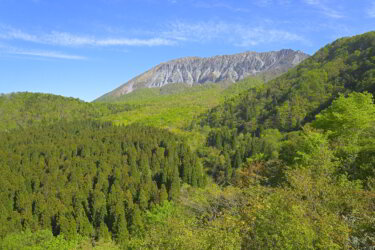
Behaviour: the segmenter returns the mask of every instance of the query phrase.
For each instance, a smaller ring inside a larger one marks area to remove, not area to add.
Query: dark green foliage
[[[203,172],[199,160],[182,140],[165,130],[138,126],[122,127],[113,126],[109,123],[87,122],[61,122],[51,126],[39,126],[17,131],[0,133],[0,221],[0,238],[9,233],[25,230],[51,229],[54,235],[64,235],[67,240],[76,238],[77,234],[100,239],[107,239],[111,237],[122,245],[126,245],[129,232],[138,234],[143,232],[143,213],[152,205],[165,201],[168,197],[172,200],[178,197],[181,181],[197,187],[204,185]]]

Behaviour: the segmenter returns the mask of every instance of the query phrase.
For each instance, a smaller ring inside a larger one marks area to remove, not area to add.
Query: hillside
[[[183,129],[190,125],[192,120],[210,109],[224,102],[225,98],[230,98],[253,86],[262,84],[262,80],[255,78],[248,78],[235,84],[225,84],[227,83],[199,85],[191,87],[183,84],[171,84],[161,88],[141,89],[115,99],[109,103],[87,103],[78,99],[59,96],[49,94],[33,93],[14,93],[0,96],[0,131],[4,131],[32,126],[37,126],[40,124],[52,124],[61,121],[72,121],[92,119],[103,121],[108,121],[118,125],[126,125],[137,123],[159,127],[168,128],[173,131],[181,133]]]
[[[173,60],[165,63],[160,64],[99,98],[95,101],[109,101],[113,98],[127,94],[137,89],[144,88],[148,88],[161,87],[173,83],[185,83],[191,86],[197,84],[202,84],[212,82],[220,82],[224,81],[232,83],[243,79],[250,76],[260,75],[265,79],[269,79],[286,72],[289,68],[293,67],[308,57],[308,55],[300,51],[286,50],[260,53],[252,52],[248,52],[232,55],[217,56],[208,58],[190,57]]]
[[[91,119],[97,119],[103,116],[133,109],[129,105],[101,104],[93,104],[84,102],[78,99],[59,96],[50,94],[34,93],[21,92],[4,95],[0,95],[0,131],[9,130],[15,128],[27,128],[25,127],[41,124],[50,124],[61,120],[68,121]]]
[[[276,128],[282,131],[289,131],[298,129],[305,123],[312,120],[317,113],[329,106],[332,101],[340,93],[346,94],[353,91],[364,91],[375,92],[375,32],[371,32],[353,37],[340,39],[320,49],[317,53],[283,75],[265,84],[242,93],[240,97],[228,101],[223,105],[211,110],[203,120],[202,124],[208,124],[213,127],[227,126],[231,128],[237,128],[239,132],[259,132],[263,129],[270,128]]]
[[[223,176],[223,172],[238,168],[249,158],[261,154],[267,159],[277,159],[283,154],[280,150],[280,143],[288,132],[298,131],[310,122],[314,120],[316,115],[331,105],[332,101],[337,98],[340,94],[347,95],[352,92],[362,92],[367,91],[374,94],[375,88],[375,32],[370,32],[365,34],[353,37],[340,39],[322,48],[314,55],[283,75],[267,83],[250,89],[231,99],[227,99],[224,104],[216,107],[200,117],[194,124],[199,123],[201,127],[210,126],[211,130],[207,138],[206,144],[218,150],[218,154],[224,156],[226,164],[222,163],[220,167],[211,159],[207,158],[205,164],[210,173],[218,180],[225,182],[228,178]],[[202,157],[208,157],[207,152],[203,152]]]
[[[249,245],[259,249],[301,249],[333,249],[367,249],[375,244],[374,223],[370,222],[374,215],[372,207],[375,187],[375,129],[375,107],[373,95],[375,91],[375,32],[369,32],[362,35],[339,39],[321,49],[314,55],[283,75],[263,85],[254,87],[214,108],[200,119],[200,125],[195,129],[210,126],[211,130],[207,138],[206,145],[198,150],[208,174],[220,185],[245,188],[246,198],[258,200],[253,203],[248,200],[249,208],[244,212],[247,225],[241,247],[246,250]],[[263,188],[260,195],[259,186]],[[358,200],[359,196],[365,200]]]
[[[225,99],[236,95],[251,87],[264,83],[259,79],[251,77],[234,84],[224,84],[226,83],[198,85],[191,87],[185,84],[170,84],[160,88],[148,88],[140,89],[128,94],[114,99],[114,103],[119,105],[124,104],[135,108],[130,110],[109,115],[103,117],[102,120],[111,121],[117,124],[121,124],[126,125],[134,123],[139,123],[152,126],[169,128],[175,131],[183,129],[189,126],[192,120],[212,108],[223,103]]]

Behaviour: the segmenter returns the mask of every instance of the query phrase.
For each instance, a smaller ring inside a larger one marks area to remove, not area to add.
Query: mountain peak
[[[266,73],[272,76],[276,76],[287,71],[288,69],[297,65],[310,56],[300,51],[295,51],[291,49],[283,49],[279,51],[263,52],[257,52],[251,51],[230,55],[221,55],[203,58],[201,57],[185,57],[169,61],[158,65],[131,80],[103,96],[110,96],[117,97],[131,92],[140,88],[147,88],[160,87],[172,83],[185,83],[189,85],[200,84],[211,82],[219,82],[224,81],[235,82],[250,76],[254,76]]]

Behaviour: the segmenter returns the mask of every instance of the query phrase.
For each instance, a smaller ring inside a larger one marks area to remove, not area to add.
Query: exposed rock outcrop
[[[249,76],[254,76],[259,74],[278,75],[285,72],[290,68],[295,66],[310,56],[300,51],[296,51],[289,49],[284,50],[260,53],[254,52],[248,52],[231,55],[224,55],[207,58],[193,57],[187,57],[170,61],[165,63],[162,63],[122,85],[116,89],[104,95],[116,97],[129,93],[138,88],[145,88],[160,87],[172,83],[203,84],[209,82],[219,82],[224,81],[235,82],[243,79]]]

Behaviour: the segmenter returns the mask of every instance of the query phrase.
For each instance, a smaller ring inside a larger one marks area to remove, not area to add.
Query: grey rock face
[[[188,57],[174,60],[164,63],[158,65],[144,73],[134,78],[106,95],[115,96],[120,96],[129,93],[138,88],[145,88],[160,87],[172,83],[203,84],[209,82],[217,82],[224,81],[235,82],[243,79],[249,76],[253,76],[264,73],[268,73],[277,75],[287,71],[288,69],[297,65],[310,56],[302,52],[286,49],[284,50],[260,53],[254,52],[247,52],[238,54],[218,56],[208,58],[192,57]]]

